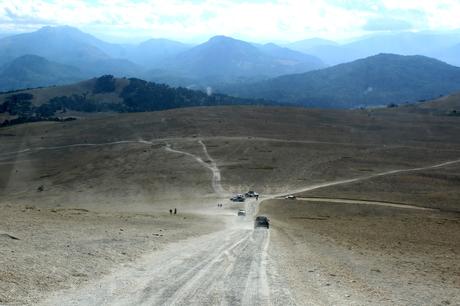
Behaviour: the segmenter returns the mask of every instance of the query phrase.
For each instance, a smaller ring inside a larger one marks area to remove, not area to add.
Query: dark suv
[[[255,228],[264,227],[268,229],[269,227],[269,219],[267,217],[263,216],[257,216],[255,220],[254,227]]]

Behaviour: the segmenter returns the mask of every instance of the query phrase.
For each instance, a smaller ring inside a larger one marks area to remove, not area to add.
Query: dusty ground
[[[63,123],[37,123],[4,128],[0,133],[0,186],[5,188],[0,198],[25,201],[45,197],[47,205],[68,202],[73,206],[84,205],[85,199],[97,199],[98,204],[108,198],[108,203],[138,203],[142,206],[145,202],[157,200],[201,198],[212,193],[208,170],[186,156],[165,151],[166,145],[189,151],[205,159],[199,140],[203,139],[222,172],[222,184],[227,191],[243,191],[249,187],[265,193],[287,192],[311,184],[366,175],[388,170],[423,166],[456,159],[460,154],[460,126],[458,117],[426,116],[418,114],[359,111],[326,111],[289,108],[218,107],[171,110],[163,112],[101,116]],[[38,195],[36,191],[42,184],[46,190]]]
[[[460,241],[458,235],[460,228],[460,216],[456,214],[446,214],[361,205],[322,203],[286,200],[264,201],[260,212],[269,215],[272,221],[270,255],[286,277],[297,301],[302,304],[391,305],[458,305],[460,301],[458,290],[460,286]]]
[[[71,297],[82,288],[105,279],[108,288],[116,285],[125,288],[126,284],[117,282],[115,270],[127,263],[140,264],[138,259],[153,252],[150,263],[153,269],[156,260],[174,256],[174,251],[156,251],[176,241],[222,229],[222,221],[234,216],[233,210],[244,206],[234,204],[229,212],[216,212],[216,204],[233,193],[254,189],[264,194],[284,194],[325,183],[368,177],[387,171],[423,167],[460,159],[460,118],[390,110],[370,111],[326,111],[289,108],[219,107],[186,109],[152,113],[94,116],[67,123],[34,123],[0,129],[0,231],[21,239],[15,240],[6,235],[0,235],[0,297],[8,304],[33,302],[57,289],[69,288]],[[214,252],[222,237],[214,233],[208,239],[196,237],[178,245],[194,247],[194,256],[180,255],[179,260],[189,263],[180,269],[166,261],[158,277],[167,276],[169,272],[187,274],[179,289],[174,278],[166,281],[175,301],[185,301],[195,289],[200,291],[201,301],[212,291],[212,301],[244,300],[247,305],[268,302],[272,304],[445,304],[458,302],[453,292],[458,283],[453,274],[458,272],[458,217],[407,212],[386,207],[370,208],[366,205],[274,201],[262,206],[262,213],[271,214],[273,227],[268,236],[254,236],[248,228],[239,228],[225,234],[226,250]],[[301,194],[306,197],[326,197],[382,201],[457,210],[459,197],[458,163],[437,169],[399,173],[313,190]],[[218,279],[212,267],[222,262],[226,281],[241,284],[247,279],[267,277],[266,282],[249,287],[242,300],[237,297],[238,285],[224,296],[217,296],[223,282],[206,287],[203,278]],[[148,281],[136,297],[168,302],[168,297],[152,293],[152,285]],[[166,212],[176,206],[186,219],[172,218]],[[138,271],[145,278],[154,276],[136,270],[128,272],[134,285]],[[235,257],[250,269],[244,271],[235,264]],[[206,258],[206,266],[196,262],[196,256]],[[106,291],[97,293],[104,301]],[[268,242],[268,256],[263,251]],[[246,207],[252,213],[257,207]],[[287,204],[296,206],[286,211]]]
[[[163,213],[121,213],[111,212],[99,213],[82,209],[62,208],[37,208],[32,206],[22,207],[15,205],[2,205],[0,217],[0,304],[29,304],[34,303],[51,291],[78,286],[92,279],[100,278],[109,272],[113,267],[136,261],[141,254],[157,251],[174,242],[195,236],[199,236],[218,230],[220,221],[213,218],[181,213],[175,216]],[[13,239],[5,234],[7,234],[20,240]]]
[[[447,211],[460,211],[460,164],[451,165],[451,166],[422,171],[417,171],[384,176],[353,183],[318,189],[301,194],[301,196],[318,197],[332,197],[348,199],[376,200],[420,206],[438,208]]]

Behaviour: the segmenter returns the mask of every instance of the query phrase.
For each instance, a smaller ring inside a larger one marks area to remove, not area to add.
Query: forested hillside
[[[221,94],[213,94],[181,88],[174,88],[164,85],[133,78],[129,79],[115,79],[111,74],[82,83],[78,86],[71,87],[67,86],[57,87],[11,92],[0,95],[0,112],[9,116],[2,124],[5,125],[33,121],[50,120],[65,117],[68,111],[89,112],[137,112],[156,111],[176,108],[198,106],[271,104],[268,101],[236,98]],[[50,97],[44,101],[43,96]]]

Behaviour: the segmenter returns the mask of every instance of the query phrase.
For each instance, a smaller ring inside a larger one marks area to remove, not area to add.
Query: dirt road
[[[229,220],[225,230],[170,245],[163,251],[151,254],[134,263],[125,265],[103,279],[79,289],[59,292],[47,300],[42,302],[42,305],[218,305],[259,305],[294,304],[287,287],[281,281],[274,265],[268,260],[269,231],[265,229],[253,229],[252,217],[237,218],[233,216],[222,217]],[[252,204],[247,203],[248,209],[251,209]],[[276,300],[270,297],[276,295]]]
[[[389,207],[400,208],[419,210],[428,211],[438,211],[438,209],[435,209],[422,207],[400,203],[394,203],[379,201],[360,200],[356,199],[329,198],[311,197],[297,197],[296,200],[312,202],[335,203],[352,204],[373,205]]]

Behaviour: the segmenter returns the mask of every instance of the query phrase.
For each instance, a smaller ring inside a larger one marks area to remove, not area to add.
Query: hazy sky
[[[233,0],[134,0],[130,1],[112,0],[0,0],[0,32],[18,32],[34,30],[45,25],[70,25],[104,38],[118,38],[125,41],[142,39],[149,37],[163,37],[185,41],[199,42],[214,35],[221,34],[254,41],[292,41],[315,37],[321,37],[336,40],[344,40],[358,36],[381,32],[396,31],[447,30],[460,28],[460,0],[291,0],[255,0],[251,1]]]

